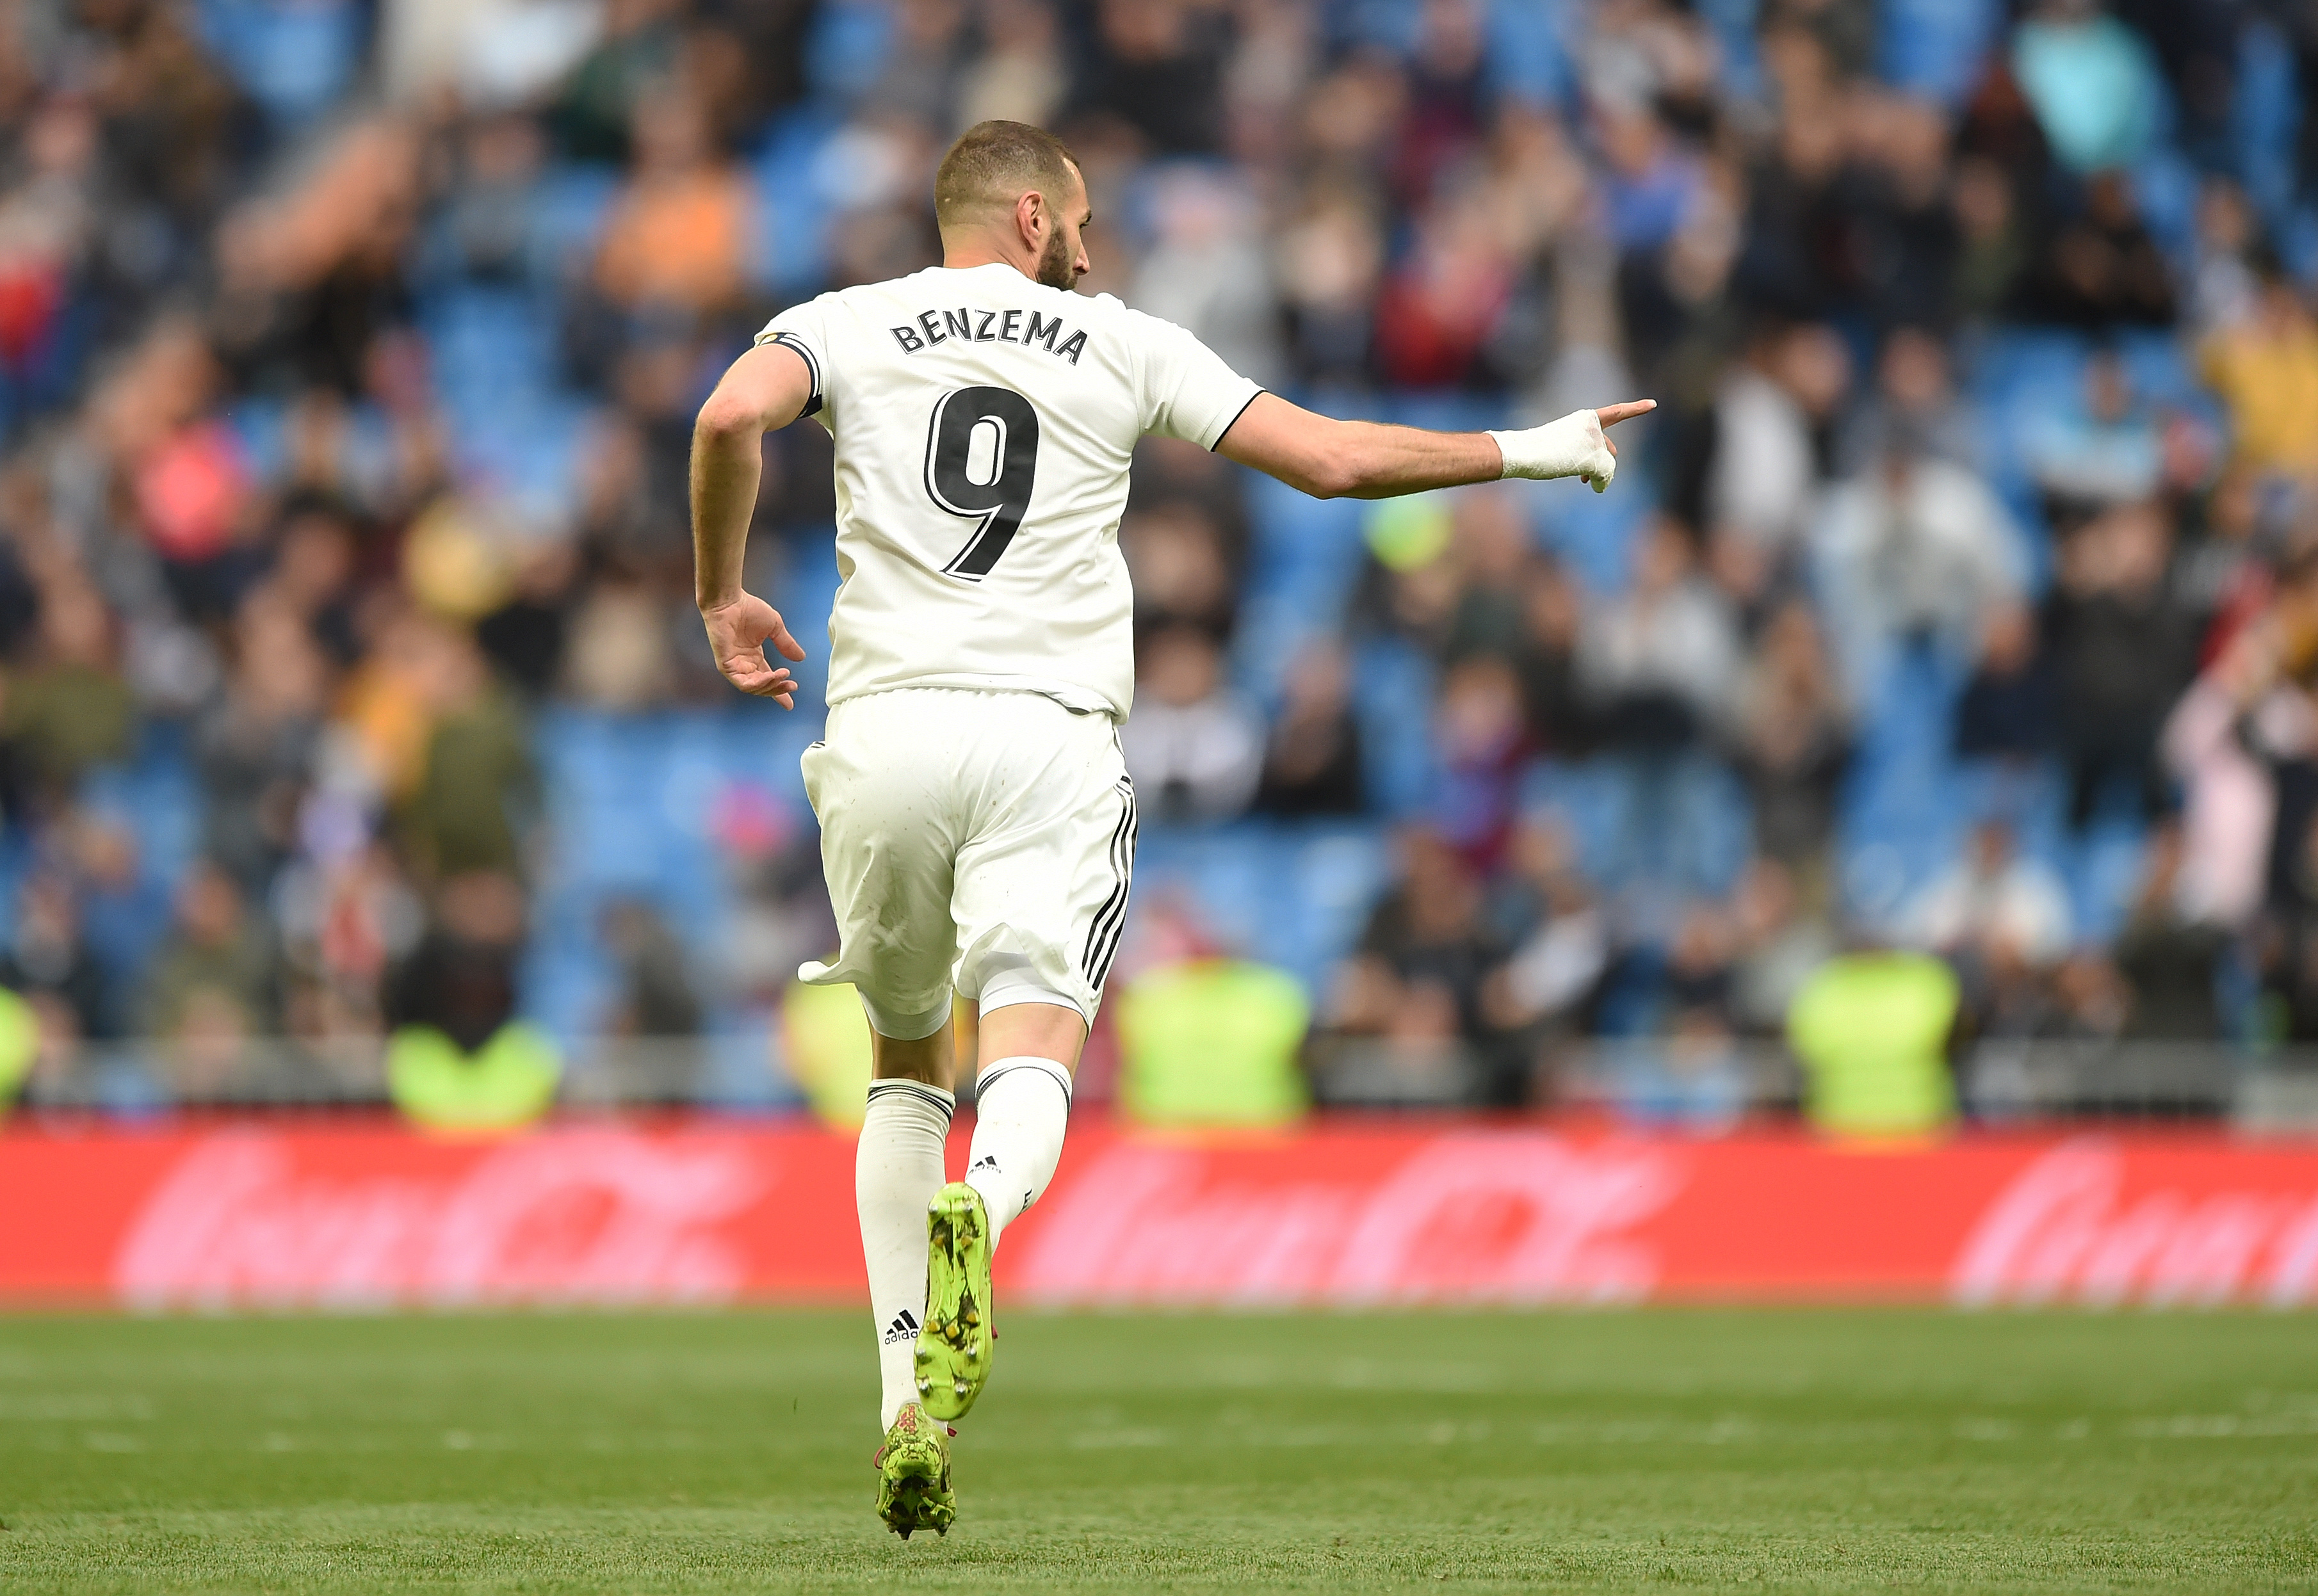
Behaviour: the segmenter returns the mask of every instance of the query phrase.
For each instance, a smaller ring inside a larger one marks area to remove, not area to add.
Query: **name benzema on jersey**
[[[1083,329],[1065,330],[1061,318],[1047,318],[1039,310],[1013,308],[999,310],[961,308],[919,312],[914,325],[905,324],[889,328],[904,352],[912,354],[955,338],[969,342],[1004,342],[1041,347],[1075,366],[1087,345],[1088,333]]]

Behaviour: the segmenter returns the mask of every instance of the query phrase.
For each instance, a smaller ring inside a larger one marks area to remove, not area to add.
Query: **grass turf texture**
[[[2318,1592],[2318,1320],[2282,1316],[1649,1312],[1604,1314],[1167,1318],[1011,1316],[993,1385],[957,1442],[958,1528],[903,1545],[873,1520],[874,1385],[867,1323],[854,1314],[211,1320],[0,1319],[0,1591],[30,1592],[976,1590],[1405,1588]]]

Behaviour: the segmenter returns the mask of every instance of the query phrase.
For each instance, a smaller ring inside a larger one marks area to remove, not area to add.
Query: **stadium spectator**
[[[2087,363],[2081,409],[2057,411],[2043,417],[2023,444],[2032,472],[2047,499],[2047,515],[2054,520],[2079,519],[2093,510],[2124,502],[2147,499],[2161,489],[2165,465],[2162,437],[2156,418],[2134,390],[2122,360],[2114,350],[2102,350]]]
[[[701,1000],[687,967],[691,964],[682,945],[651,905],[632,897],[612,901],[604,910],[603,940],[618,964],[618,995],[603,1028],[610,1036],[669,1037],[695,1036],[702,1027]]]
[[[89,768],[128,754],[137,728],[137,704],[115,662],[114,620],[98,592],[76,569],[59,560],[44,586],[37,652],[30,668],[14,675],[0,704],[0,737],[4,737],[15,775],[42,808],[66,798]]]
[[[1591,750],[1590,707],[1579,673],[1578,653],[1585,594],[1562,563],[1548,556],[1532,555],[1520,577],[1521,632],[1513,660],[1521,683],[1531,747],[1546,757],[1566,760]]]
[[[427,929],[391,979],[385,1020],[390,1029],[423,1026],[440,1034],[464,1054],[476,1054],[516,1015],[518,991],[517,965],[527,910],[520,883],[508,874],[481,869],[449,876],[436,888]]]
[[[1338,1034],[1379,1037],[1395,1044],[1409,1044],[1426,1064],[1442,1044],[1474,1044],[1488,1033],[1483,1005],[1483,987],[1501,953],[1485,919],[1479,881],[1456,848],[1437,833],[1421,826],[1405,829],[1398,838],[1399,880],[1378,902],[1351,956],[1336,973],[1326,1020]]]
[[[1960,235],[1948,286],[1948,303],[1953,314],[1972,323],[1985,324],[2017,309],[2030,262],[2031,247],[2019,215],[2019,205],[2012,177],[2003,166],[1985,157],[1971,157],[1959,161],[1952,178],[1952,201]]]
[[[1094,113],[1119,118],[1147,148],[1166,155],[1197,155],[1215,150],[1223,134],[1221,93],[1225,40],[1217,15],[1171,0],[1142,4],[1134,0],[1105,0],[1098,8],[1093,52],[1076,99],[1079,106]]]
[[[308,628],[285,606],[255,601],[246,605],[236,630],[236,660],[222,690],[193,726],[194,759],[211,802],[206,819],[205,852],[249,894],[262,898],[275,872],[294,848],[299,811],[318,757],[330,672]]]
[[[1714,904],[1688,905],[1676,929],[1656,986],[1651,1043],[1613,1047],[1607,1085],[1613,1106],[1623,1118],[1644,1126],[1674,1126],[1697,1133],[1724,1132],[1737,1124],[1747,1103],[1748,1086],[1735,1040],[1731,1011],[1731,933],[1727,916]]]
[[[1523,374],[1522,345],[1513,335],[1535,322],[1518,301],[1524,287],[1485,196],[1478,192],[1443,196],[1418,214],[1414,245],[1399,270],[1388,272],[1378,295],[1373,334],[1381,373],[1389,383],[1412,389],[1497,388]]]
[[[1906,429],[1921,439],[1928,454],[1969,469],[1982,453],[1977,419],[1955,390],[1948,352],[1940,340],[1923,325],[1902,325],[1893,328],[1885,338],[1876,363],[1873,391],[1850,411],[1840,444],[1847,466],[1855,470],[1871,458],[1878,442],[1896,429]]]
[[[1814,879],[1825,874],[1827,851],[1834,838],[1836,802],[1851,751],[1850,712],[1834,680],[1815,619],[1807,604],[1798,600],[1785,604],[1768,623],[1744,683],[1736,713],[1739,766],[1753,803],[1756,845],[1763,857]]]
[[[2274,692],[2268,678],[2269,640],[2259,627],[2242,632],[2191,686],[2172,711],[2161,735],[2161,753],[2181,795],[2181,856],[2173,874],[2178,910],[2188,920],[2231,928],[2245,924],[2265,897],[2276,802],[2275,784],[2255,749],[2266,742],[2284,742],[2308,710],[2294,697]]]
[[[229,873],[213,863],[203,861],[193,867],[176,893],[175,928],[156,953],[138,1004],[138,1025],[143,1034],[170,1038],[182,1045],[200,1079],[186,1085],[221,1086],[242,1042],[272,1027],[276,992],[269,939]]]
[[[1763,330],[1721,382],[1712,412],[1713,445],[1705,481],[1703,508],[1718,565],[1725,569],[1740,558],[1756,575],[1725,582],[1750,598],[1778,567],[1790,560],[1808,529],[1823,473],[1818,434],[1850,384],[1850,360],[1838,337],[1823,326]]]
[[[1222,677],[1222,658],[1212,638],[1190,627],[1176,626],[1150,635],[1142,647],[1138,666],[1141,710],[1122,728],[1121,743],[1128,770],[1150,814],[1158,820],[1211,821],[1236,817],[1252,802],[1261,776],[1264,745],[1262,728],[1250,708],[1228,689]]]
[[[2055,682],[2040,638],[2036,614],[2023,602],[2008,599],[1991,605],[1983,619],[1974,669],[1958,700],[1954,721],[1954,750],[1962,758],[2000,762],[2027,767],[2055,751],[2060,739]]]
[[[522,838],[538,807],[537,779],[516,702],[492,677],[471,635],[461,629],[417,622],[425,641],[418,713],[424,717],[424,728],[414,740],[416,759],[398,806],[398,818],[411,856],[423,874],[449,877],[477,872],[517,872],[522,865]]]
[[[2255,960],[2264,999],[2258,1015],[2259,1035],[2273,1043],[2305,1043],[2318,1039],[2318,822],[2307,808],[2281,814],[2273,865],[2274,879],[2270,898],[2256,925]]]
[[[1514,825],[1520,797],[1519,785],[1527,749],[1521,684],[1510,665],[1500,655],[1474,654],[1459,660],[1443,673],[1434,721],[1441,782],[1433,810],[1441,832],[1486,872],[1499,861]]]
[[[1298,212],[1280,229],[1275,247],[1289,335],[1297,367],[1309,380],[1341,383],[1363,378],[1370,359],[1375,290],[1382,272],[1385,243],[1369,196],[1361,185],[1334,178],[1317,178],[1307,186]]]
[[[1725,599],[1696,574],[1694,556],[1686,529],[1663,516],[1644,533],[1629,593],[1590,612],[1581,632],[1578,666],[1610,768],[1617,778],[1622,815],[1619,845],[1605,875],[1615,883],[1664,879],[1676,887],[1704,888],[1709,871],[1693,848],[1685,857],[1682,840],[1696,838],[1715,791],[1707,758],[1711,742],[1727,731],[1735,707],[1738,639]]]
[[[1898,422],[1877,442],[1870,464],[1832,490],[1819,532],[1816,553],[1827,595],[1827,615],[1851,693],[1870,698],[1896,652],[1930,645],[1953,657],[1969,658],[1989,605],[2019,596],[2024,585],[2019,538],[2010,517],[1984,481],[1965,468],[1932,455],[1928,440],[1911,425]]]
[[[117,1018],[108,999],[107,980],[82,929],[80,907],[70,883],[54,871],[40,871],[28,877],[18,891],[12,938],[0,956],[0,986],[28,1001],[49,1045],[65,1054],[82,1039],[107,1037],[118,1031]]]
[[[1526,570],[1532,560],[1533,540],[1509,494],[1485,489],[1453,495],[1451,508],[1451,556],[1458,590],[1442,642],[1442,658],[1456,661],[1479,653],[1506,659],[1518,651],[1523,630],[1523,587]]]
[[[2074,924],[2064,885],[2050,867],[2018,853],[2013,827],[2001,820],[1986,820],[1973,829],[1966,858],[1927,885],[1901,917],[1905,941],[1939,955],[1953,965],[1962,987],[1966,1021],[1977,1034],[2018,1037],[2041,1035],[2067,1025],[2062,1015],[2070,994],[2056,981],[2071,947]]]
[[[2044,618],[2045,647],[2053,664],[2062,741],[2070,768],[2069,819],[2080,829],[2090,820],[2112,786],[2125,788],[2144,820],[2168,807],[2166,784],[2155,754],[2162,720],[2193,674],[2196,641],[2195,621],[2171,592],[2171,531],[2162,509],[2147,501],[2108,510],[2073,533],[2061,550],[2059,576]]]
[[[2104,169],[2087,181],[2081,211],[2062,220],[2047,243],[2031,289],[2038,309],[2051,321],[2091,328],[2122,325],[2168,326],[2177,318],[2177,302],[2169,268],[2141,213],[2132,187],[2123,172]]]
[[[962,128],[987,120],[1009,120],[1046,126],[1068,91],[1068,81],[1055,12],[1042,0],[998,0],[983,9],[982,22],[986,37],[984,52],[966,63],[957,88],[957,105],[953,124]]]
[[[2015,34],[2010,65],[2058,162],[2071,172],[2091,174],[2128,166],[2144,152],[2154,135],[2157,73],[2150,47],[2141,36],[2089,0],[2040,0]]]
[[[1122,521],[1119,542],[1134,580],[1137,629],[1145,634],[1179,625],[1206,632],[1220,642],[1234,631],[1237,594],[1225,536],[1213,517],[1195,500],[1175,498],[1128,514]]]
[[[2137,1038],[2185,1041],[2226,1035],[2218,988],[2232,934],[2202,915],[2202,904],[2182,893],[2183,836],[2179,824],[2168,822],[2152,830],[2143,874],[2130,916],[2114,947],[2113,961],[2127,998],[2124,1032]]]
[[[565,80],[547,119],[564,154],[575,160],[615,163],[627,158],[633,112],[652,83],[670,69],[678,49],[679,7],[664,0],[621,0],[605,9],[600,34]]]
[[[2255,472],[2305,477],[2318,471],[2318,333],[2301,291],[2273,259],[2256,264],[2259,284],[2251,317],[2225,326],[2209,340],[2202,353],[2203,375],[2227,408],[2236,461]]]
[[[1508,854],[1509,871],[1493,907],[1495,921],[1514,938],[1511,952],[1491,977],[1483,995],[1487,1020],[1496,1029],[1547,1042],[1576,1031],[1610,963],[1612,953],[1607,923],[1575,857],[1568,828],[1552,815],[1530,816],[1516,829]]]
[[[74,5],[19,18],[0,94],[0,797],[10,822],[1,937],[34,1004],[92,1039],[162,1025],[156,983],[201,986],[184,901],[256,935],[232,1001],[193,1016],[214,1063],[257,1032],[377,1042],[413,990],[426,903],[472,875],[511,884],[527,997],[567,1041],[607,1012],[590,983],[630,930],[614,901],[719,905],[683,944],[727,949],[732,967],[692,980],[697,1026],[762,1025],[826,927],[794,838],[738,845],[700,811],[741,788],[802,813],[794,769],[817,704],[770,731],[707,675],[686,588],[688,426],[708,373],[774,309],[932,260],[925,168],[960,121],[1006,113],[1052,123],[1081,154],[1101,210],[1086,288],[1187,322],[1267,385],[1387,419],[1490,426],[1628,384],[1667,401],[1603,501],[1511,487],[1361,510],[1289,500],[1196,448],[1146,444],[1119,539],[1138,589],[1139,703],[1125,733],[1143,788],[1146,886],[1220,922],[1185,848],[1215,847],[1280,915],[1262,946],[1316,988],[1337,967],[1403,1098],[1532,1092],[1544,1053],[1595,1027],[1648,1030],[1649,978],[1714,904],[1733,995],[1697,1036],[1766,1035],[1841,918],[1883,921],[1933,902],[2073,896],[2087,936],[1990,964],[1982,915],[1953,941],[1981,1034],[2318,1033],[2294,962],[2317,777],[2308,488],[2318,473],[2318,363],[2305,225],[2318,133],[2252,140],[2224,88],[2286,31],[2309,98],[2307,31],[2248,10],[2037,0],[1935,71],[1909,8],[1829,0],[1747,5],[1601,4],[1540,45],[1488,6],[917,0],[862,9],[653,0],[482,10],[426,1],[310,7],[311,49],[268,67],[178,5]],[[808,426],[768,440],[758,558],[808,641],[833,587],[828,439]],[[1469,980],[1352,955],[1367,911],[1397,924],[1467,895]],[[2245,937],[2267,996],[2198,1000],[2206,952]],[[1989,812],[1989,782],[2019,847],[1991,866],[1946,817]],[[1521,813],[1552,803],[1571,837],[1541,876]],[[2113,865],[2135,827],[2151,855],[2140,888]],[[1394,871],[1389,838],[1419,817],[1433,832]]]
[[[2197,338],[2208,338],[2247,323],[2256,313],[2261,286],[2251,262],[2256,238],[2256,222],[2242,190],[2224,177],[2208,176],[2201,185],[2197,208],[2195,256],[2189,277],[2190,330]]]
[[[1830,895],[1828,883],[1800,876],[1774,859],[1764,858],[1751,865],[1734,895],[1732,914],[1736,944],[1733,960],[1731,1003],[1734,1021],[1743,1035],[1765,1038],[1780,1035],[1796,996],[1814,972],[1838,952],[1837,942],[1819,904]]]
[[[1359,722],[1353,713],[1350,661],[1335,643],[1321,641],[1301,650],[1286,673],[1281,707],[1272,724],[1256,802],[1258,808],[1284,818],[1326,815],[1354,816],[1366,808],[1362,746]]]
[[[703,315],[731,308],[742,291],[754,199],[741,175],[719,160],[706,116],[695,98],[672,85],[638,102],[633,115],[633,166],[628,186],[614,207],[596,263],[596,283],[610,304],[632,313],[669,311]]]
[[[1262,241],[1253,229],[1253,199],[1208,171],[1190,166],[1162,176],[1151,202],[1155,209],[1153,246],[1137,265],[1127,298],[1139,309],[1186,327],[1240,372],[1260,382],[1276,385],[1283,373],[1277,339],[1278,310]]]

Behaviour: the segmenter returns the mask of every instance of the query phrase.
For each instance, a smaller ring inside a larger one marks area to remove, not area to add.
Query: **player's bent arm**
[[[767,343],[747,352],[729,369],[700,411],[694,434],[690,483],[696,565],[696,596],[719,670],[739,689],[793,706],[795,684],[789,672],[768,664],[763,648],[768,642],[793,662],[805,657],[776,610],[741,587],[746,541],[760,484],[762,434],[796,420],[812,397],[811,372],[794,350]]]
[[[1251,402],[1217,444],[1217,452],[1316,497],[1379,498],[1510,477],[1582,476],[1601,491],[1615,478],[1616,453],[1603,429],[1655,408],[1655,400],[1641,400],[1576,412],[1541,426],[1517,431],[1457,434],[1325,417],[1265,392]]]

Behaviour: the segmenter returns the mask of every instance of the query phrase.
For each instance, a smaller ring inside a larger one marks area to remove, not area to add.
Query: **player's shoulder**
[[[896,302],[923,297],[932,269],[929,268],[898,277],[850,285],[824,291],[810,302],[824,310],[841,310],[859,313],[880,312]]]
[[[1069,294],[1061,297],[1088,308],[1089,318],[1139,334],[1164,329],[1176,330],[1173,324],[1131,307],[1111,293],[1104,292],[1091,295]]]

